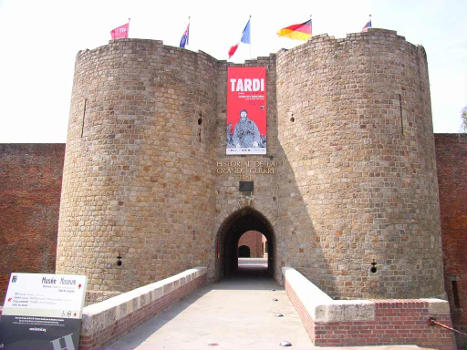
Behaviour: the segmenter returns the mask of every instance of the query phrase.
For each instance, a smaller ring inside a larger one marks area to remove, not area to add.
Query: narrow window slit
[[[87,103],[87,99],[84,99],[84,105],[82,119],[82,125],[81,134],[81,138],[83,137],[84,129],[85,119]]]
[[[401,127],[401,134],[404,135],[404,128],[403,121],[402,104],[402,99],[401,94],[398,94],[399,102],[400,119]]]

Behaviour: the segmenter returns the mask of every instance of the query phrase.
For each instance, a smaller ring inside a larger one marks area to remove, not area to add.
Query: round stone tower
[[[164,46],[159,40],[121,39],[93,50],[79,51],[76,60],[64,170],[59,226],[56,273],[74,273],[88,275],[90,291],[126,291],[194,266],[206,265],[209,243],[204,232],[211,224],[214,206],[210,204],[214,177],[206,172],[210,159],[210,149],[216,104],[215,91],[211,86],[216,70],[217,61],[205,54]]]
[[[280,51],[277,55],[277,94],[278,138],[283,150],[284,176],[279,202],[286,212],[280,224],[282,234],[289,238],[282,239],[278,249],[287,252],[286,264],[295,267],[334,297],[347,298],[375,297],[380,298],[403,298],[444,295],[439,207],[426,54],[423,48],[409,43],[392,31],[374,29],[366,33],[351,34],[344,39],[335,39],[326,35],[313,37],[305,44],[288,51]]]

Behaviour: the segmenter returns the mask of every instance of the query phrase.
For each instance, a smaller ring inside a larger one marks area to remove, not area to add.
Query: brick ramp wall
[[[451,326],[448,302],[437,299],[371,300],[364,301],[356,300],[337,301],[333,300],[327,300],[320,295],[321,291],[316,292],[316,287],[302,275],[293,269],[287,267],[282,269],[284,280],[284,286],[291,301],[297,311],[312,342],[318,346],[349,346],[372,345],[395,345],[412,344],[424,347],[440,349],[456,349],[452,332],[437,326],[429,326],[428,321],[431,316],[441,323]]]
[[[136,327],[159,313],[195,290],[206,284],[206,267],[197,267],[168,278],[136,289],[96,304],[90,305],[83,309],[83,315],[79,347],[80,350],[100,349],[115,341]]]

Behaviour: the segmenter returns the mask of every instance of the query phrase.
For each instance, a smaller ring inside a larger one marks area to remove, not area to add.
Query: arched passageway
[[[243,246],[249,247],[250,252],[249,257],[256,258],[263,258],[267,252],[265,250],[265,244],[267,241],[265,237],[261,232],[255,231],[248,231],[243,233],[240,238],[238,243],[239,251],[239,257],[243,257],[242,253],[244,253],[239,249]],[[244,249],[246,248],[241,248]]]
[[[238,249],[238,256],[241,257],[251,257],[251,251],[249,247],[245,245],[241,245]]]
[[[216,275],[218,279],[230,276],[238,273],[238,258],[240,254],[238,244],[241,236],[248,231],[258,231],[266,237],[267,243],[267,269],[266,273],[274,277],[275,241],[274,233],[270,223],[260,212],[250,207],[246,207],[237,211],[228,217],[223,223],[219,229],[217,236],[216,249]]]

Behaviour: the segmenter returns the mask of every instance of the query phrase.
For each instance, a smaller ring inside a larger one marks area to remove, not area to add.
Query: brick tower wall
[[[444,296],[439,207],[426,54],[423,48],[412,45],[392,31],[375,29],[365,33],[350,34],[344,39],[336,40],[326,35],[316,36],[303,45],[277,54],[277,95],[278,137],[284,153],[283,183],[280,188],[279,205],[283,209],[280,230],[283,236],[279,249],[287,258],[286,264],[295,267],[331,296],[342,298],[407,298]],[[370,272],[372,262],[376,263],[376,273]]]
[[[58,236],[57,273],[75,273],[88,275],[90,291],[127,291],[194,266],[207,266],[206,258],[211,246],[205,231],[212,223],[214,205],[211,198],[214,192],[211,176],[204,174],[210,162],[210,144],[215,123],[216,91],[210,87],[215,75],[217,62],[208,55],[165,46],[160,41],[133,39],[122,39],[92,50],[80,51],[77,55],[71,105]]]

